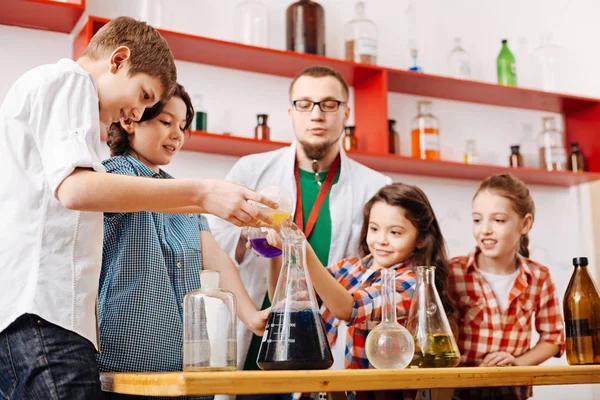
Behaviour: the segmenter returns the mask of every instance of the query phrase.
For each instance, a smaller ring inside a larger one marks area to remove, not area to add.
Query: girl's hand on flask
[[[248,320],[248,327],[252,332],[258,336],[263,336],[267,321],[271,311],[271,307],[264,310],[254,312]]]
[[[502,351],[494,352],[487,354],[480,365],[482,367],[487,367],[500,366],[498,367],[507,366],[516,366],[517,362],[515,358],[512,354]]]

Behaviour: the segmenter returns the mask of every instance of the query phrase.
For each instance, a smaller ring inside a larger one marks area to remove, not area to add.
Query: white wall
[[[506,0],[500,3],[474,0],[417,0],[418,39],[421,50],[420,63],[426,72],[443,74],[454,36],[460,35],[473,60],[474,77],[492,83],[495,78],[495,59],[500,47],[500,39],[507,38],[519,61],[527,58],[519,49],[518,38],[527,38],[530,48],[537,46],[539,32],[552,30],[556,42],[566,49],[568,70],[560,77],[561,91],[600,98],[600,76],[595,69],[600,60],[596,42],[600,32],[595,16],[600,15],[600,2],[593,0],[562,1],[558,0]],[[240,136],[252,136],[256,113],[268,113],[273,139],[290,141],[293,136],[286,110],[289,79],[187,63],[177,62],[180,80],[191,93],[203,93],[208,114],[209,130],[213,132],[231,131]],[[538,209],[531,237],[532,258],[550,267],[561,298],[572,271],[571,257],[586,255],[593,260],[588,187],[556,189],[536,186],[531,188]],[[436,100],[433,107],[441,122],[442,149],[445,159],[460,160],[467,138],[475,139],[483,162],[506,166],[510,145],[520,141],[525,130],[529,136],[538,134],[543,113]],[[393,175],[393,179],[420,185],[428,195],[439,218],[451,255],[460,255],[470,250],[474,243],[470,233],[470,202],[478,182],[419,177],[407,175]],[[26,70],[41,63],[53,62],[62,57],[71,57],[72,36],[4,26],[0,26],[0,47],[4,60],[0,77],[0,98],[4,97],[13,81]],[[163,15],[162,28],[228,40],[233,36],[233,11],[238,0],[209,1],[205,0],[171,0]],[[380,31],[379,56],[380,64],[401,69],[408,67],[406,0],[367,0],[367,15],[377,23]],[[234,157],[184,152],[166,169],[175,176],[223,178],[236,160]],[[352,2],[345,0],[319,0],[326,10],[327,50],[329,56],[342,58],[344,24],[354,14]],[[408,126],[415,113],[415,96],[389,94],[389,116],[398,120],[396,129],[402,134],[403,154],[409,149]],[[140,15],[139,0],[88,0],[88,14],[97,16]],[[270,11],[270,46],[284,49],[285,9],[292,1],[264,0]],[[593,384],[565,387],[538,387],[534,389],[536,399],[595,398]],[[552,361],[548,364],[566,364],[564,358]],[[525,78],[535,74],[523,67]]]

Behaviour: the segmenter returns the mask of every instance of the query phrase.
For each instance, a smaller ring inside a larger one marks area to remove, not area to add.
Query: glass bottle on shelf
[[[419,368],[433,368],[456,367],[460,361],[460,354],[440,298],[435,285],[435,266],[417,266],[416,271],[417,282],[413,296],[406,327],[412,333],[415,343],[415,353],[410,365]]]
[[[560,77],[567,73],[564,69],[567,55],[563,48],[554,43],[552,33],[545,32],[540,35],[540,46],[533,51],[533,56],[535,60],[537,68],[536,72],[539,80],[541,89],[547,91],[554,91],[558,90]]]
[[[310,0],[299,0],[288,7],[286,13],[287,50],[303,53],[315,54],[325,56],[325,13],[323,7],[314,1]]]
[[[471,75],[470,58],[468,53],[461,45],[461,39],[458,37],[454,39],[454,47],[449,54],[448,58],[449,68],[449,73],[451,77],[459,79],[470,79]]]
[[[183,306],[183,371],[236,370],[237,362],[236,336],[237,332],[236,325],[237,321],[235,296],[230,292],[219,288],[219,272],[212,270],[201,270],[200,275],[201,288],[191,292],[184,297]]]
[[[409,71],[420,72],[422,73],[423,72],[422,68],[418,65],[417,59],[418,53],[418,49],[416,48],[412,48],[410,49],[410,53],[413,63],[413,64],[410,68],[409,66]]]
[[[395,277],[396,273],[394,268],[383,268],[381,271],[382,308],[381,315],[382,320],[375,328],[371,330],[367,336],[365,343],[365,351],[370,364],[379,369],[404,369],[409,365],[414,355],[414,341],[411,334],[407,329],[397,322],[397,317],[395,295],[396,291],[395,282]]]
[[[563,307],[565,321],[566,343],[566,354],[567,362],[571,365],[576,365],[600,363],[600,297],[597,287],[587,269],[588,261],[585,257],[573,258],[574,270],[564,296]]]
[[[193,97],[193,101],[192,103],[194,108],[195,114],[193,125],[194,130],[201,131],[207,131],[207,114],[203,107],[203,96],[199,94],[195,94]]]
[[[243,44],[264,47],[268,47],[268,40],[269,36],[268,29],[268,10],[262,0],[246,0],[238,4],[235,9],[234,16],[234,33],[235,41]]]
[[[497,72],[498,84],[508,86],[517,86],[517,72],[515,58],[513,54],[508,47],[507,39],[502,39],[502,47],[500,52],[497,58]]]
[[[464,156],[464,163],[467,164],[477,164],[479,161],[479,155],[476,149],[475,141],[471,139],[470,139],[466,141],[466,150]]]
[[[521,154],[520,153],[520,146],[518,145],[514,145],[512,146],[511,147],[511,154],[509,158],[509,167],[515,168],[519,168],[523,166],[523,158]]]
[[[149,25],[155,28],[159,28],[162,27],[163,9],[162,4],[162,0],[141,0],[139,20],[144,21]]]
[[[579,147],[578,142],[571,142],[571,150],[568,161],[568,170],[574,172],[585,172],[585,164],[584,157]]]
[[[346,126],[344,129],[344,133],[342,141],[342,144],[345,151],[348,151],[357,150],[357,138],[355,135],[355,127],[353,126]]]
[[[270,140],[270,129],[267,124],[268,116],[267,114],[257,114],[257,125],[255,128],[255,139],[262,140]]]
[[[306,264],[306,240],[301,232],[286,227],[281,230],[281,235],[283,244],[282,269],[279,276],[272,303],[271,313],[268,319],[257,359],[258,366],[264,370],[285,370],[328,369],[333,363],[333,359],[316,298]]]
[[[520,152],[523,158],[522,162],[523,162],[522,166],[529,168],[539,168],[540,163],[539,158],[539,153],[538,146],[533,127],[532,123],[522,123],[522,135],[520,139]]]
[[[555,116],[542,117],[543,125],[543,130],[538,139],[538,143],[540,159],[540,168],[550,171],[566,171],[567,163],[566,151],[564,147],[564,142],[562,133],[556,126]]]
[[[411,137],[412,157],[420,158],[426,160],[440,160],[440,148],[439,125],[437,118],[431,114],[431,101],[417,101],[418,114],[412,121]]]
[[[401,149],[400,142],[400,136],[395,130],[396,120],[390,119],[388,121],[389,149],[389,153],[399,155],[401,154],[400,149]]]
[[[377,47],[378,33],[376,24],[371,20],[366,18],[365,13],[365,6],[364,1],[360,0],[356,2],[356,17],[345,25],[345,59],[348,61],[353,61],[357,63],[376,64],[377,52]]]

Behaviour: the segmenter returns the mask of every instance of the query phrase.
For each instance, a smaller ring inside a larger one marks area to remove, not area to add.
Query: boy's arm
[[[269,223],[272,219],[247,202],[251,200],[274,206],[273,202],[245,187],[229,182],[217,180],[177,179],[163,180],[94,172],[88,169],[76,168],[58,187],[56,193],[58,198],[66,208],[84,211],[123,212],[151,211],[156,212],[180,212],[211,213],[236,225],[247,225],[258,219]]]
[[[201,240],[203,263],[205,269],[210,270],[216,270],[220,272],[219,286],[222,288],[231,292],[235,295],[237,307],[237,315],[243,323],[257,335],[262,337],[270,309],[258,311],[249,296],[238,272],[232,261],[229,257],[219,246],[209,231],[200,232]]]

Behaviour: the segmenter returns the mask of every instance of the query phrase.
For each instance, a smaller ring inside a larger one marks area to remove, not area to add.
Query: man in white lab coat
[[[288,111],[297,140],[288,147],[275,151],[242,157],[233,167],[226,179],[257,190],[270,185],[277,185],[289,190],[294,200],[293,214],[295,222],[303,229],[324,266],[357,254],[357,243],[361,228],[363,206],[381,187],[391,182],[389,178],[348,158],[339,143],[350,112],[348,103],[349,93],[348,85],[339,73],[327,67],[315,66],[303,71],[294,78],[290,87],[290,106]],[[212,233],[219,244],[238,263],[240,274],[251,297],[257,307],[269,305],[267,294],[267,259],[254,256],[246,247],[246,236],[240,228],[222,220],[208,216]],[[260,340],[242,324],[238,324],[238,369],[257,369],[256,362]],[[343,342],[339,352],[334,350],[335,365],[343,368]],[[317,200],[321,191],[326,194],[322,201]],[[300,200],[301,207],[297,206],[296,198]]]

